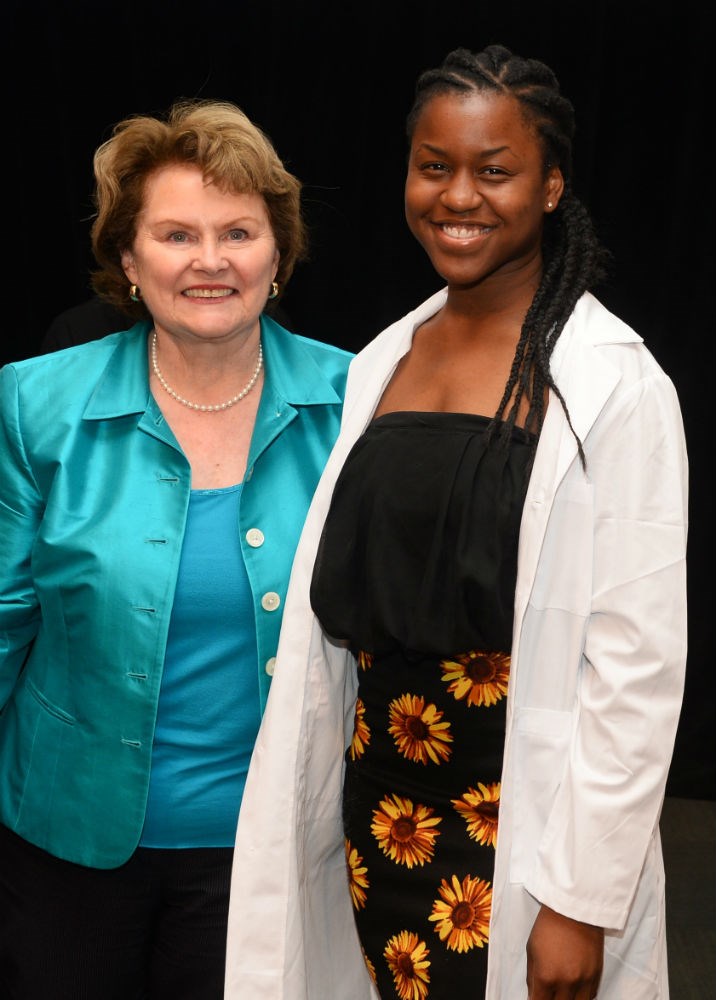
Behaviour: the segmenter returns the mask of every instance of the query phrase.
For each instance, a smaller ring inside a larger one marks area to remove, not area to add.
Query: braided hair
[[[558,338],[581,295],[604,279],[609,255],[597,238],[590,215],[572,189],[572,140],[575,132],[574,107],[561,93],[559,83],[553,71],[541,61],[516,56],[502,45],[490,45],[478,54],[461,47],[449,53],[438,68],[424,71],[417,80],[414,101],[406,121],[407,137],[411,141],[419,118],[426,104],[437,95],[488,91],[517,99],[526,118],[535,129],[542,146],[544,173],[557,166],[564,177],[564,192],[556,210],[545,217],[542,243],[543,269],[540,283],[524,321],[507,383],[500,404],[490,424],[489,438],[501,424],[499,437],[504,446],[508,445],[521,401],[525,396],[529,402],[525,429],[538,435],[545,417],[545,389],[550,388],[559,399],[577,444],[581,463],[585,467],[583,447],[572,425],[566,404],[551,375],[549,360]]]

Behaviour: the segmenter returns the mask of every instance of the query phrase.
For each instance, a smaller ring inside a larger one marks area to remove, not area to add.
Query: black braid
[[[556,210],[545,217],[543,237],[543,271],[540,283],[524,321],[504,394],[490,425],[490,438],[500,426],[499,440],[507,448],[522,398],[529,400],[526,430],[539,434],[545,415],[545,392],[549,387],[559,399],[577,443],[581,462],[586,466],[582,443],[573,428],[566,404],[550,373],[550,357],[559,336],[581,295],[604,279],[609,255],[598,239],[588,212],[572,190],[572,142],[575,130],[574,111],[570,102],[561,94],[558,80],[552,70],[542,62],[517,56],[502,45],[491,45],[477,54],[461,47],[448,54],[440,67],[423,72],[417,80],[414,102],[407,119],[407,134],[410,141],[423,108],[435,95],[458,92],[462,93],[491,91],[518,99],[528,121],[535,127],[542,142],[545,174],[555,165],[561,170],[565,183],[564,192]]]

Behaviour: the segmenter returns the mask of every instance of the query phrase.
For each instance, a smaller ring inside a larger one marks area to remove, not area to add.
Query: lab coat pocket
[[[572,716],[571,712],[529,708],[516,709],[512,743],[512,750],[514,765],[514,815],[510,862],[510,882],[524,883],[532,870],[539,842],[561,779],[561,773],[570,732]]]

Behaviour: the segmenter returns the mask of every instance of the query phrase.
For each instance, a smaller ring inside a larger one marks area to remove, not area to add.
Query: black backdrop
[[[9,0],[4,11],[5,72],[3,138],[9,163],[2,210],[5,256],[3,362],[34,355],[54,315],[90,297],[88,240],[92,152],[117,120],[130,113],[163,111],[177,96],[235,100],[270,135],[286,164],[301,178],[312,237],[312,261],[298,268],[282,301],[295,330],[354,350],[440,285],[403,222],[404,121],[417,75],[456,45],[479,49],[495,41],[551,64],[577,111],[576,190],[592,209],[599,231],[616,258],[613,276],[600,291],[601,299],[637,330],[676,383],[682,402],[691,462],[689,565],[690,627],[686,693],[668,791],[682,797],[716,799],[713,735],[716,729],[714,670],[713,508],[714,244],[714,12],[707,0],[658,5],[648,0],[428,0],[342,0],[173,0],[75,0],[69,3]]]

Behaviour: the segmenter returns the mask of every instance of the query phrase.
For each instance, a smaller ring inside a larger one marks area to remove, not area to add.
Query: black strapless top
[[[395,649],[440,655],[448,651],[510,648],[519,530],[534,436],[516,427],[509,449],[500,447],[495,439],[487,448],[485,432],[490,419],[479,415],[437,412],[392,412],[374,420],[354,445],[339,476],[318,551],[311,588],[312,606],[327,633],[337,639],[348,640],[352,648],[379,653]]]

